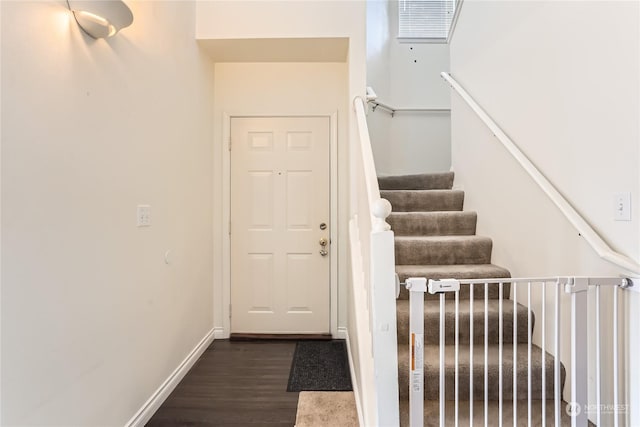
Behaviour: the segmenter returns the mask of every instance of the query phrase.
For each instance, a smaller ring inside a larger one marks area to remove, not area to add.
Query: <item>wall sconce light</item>
[[[77,22],[84,32],[94,38],[107,38],[112,36],[122,29],[127,27],[133,23],[133,14],[127,5],[122,0],[67,0],[69,8],[72,11]]]

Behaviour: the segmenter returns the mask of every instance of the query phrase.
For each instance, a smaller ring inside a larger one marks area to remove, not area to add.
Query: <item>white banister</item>
[[[354,106],[356,113],[357,126],[360,143],[359,145],[361,157],[361,165],[363,169],[363,176],[359,178],[364,180],[369,207],[372,208],[380,197],[376,171],[366,119],[366,113],[365,104],[361,97],[357,97],[354,101]],[[369,212],[373,215],[371,211]]]
[[[355,340],[358,344],[357,360],[354,360],[354,369],[358,371],[356,377],[360,391],[357,397],[362,414],[361,421],[364,425],[399,426],[399,412],[397,358],[397,349],[394,235],[386,221],[391,212],[391,205],[386,199],[381,199],[365,114],[365,101],[358,96],[353,103],[358,134],[352,145],[353,159],[350,170],[352,195],[355,202],[350,223],[350,250],[352,261],[353,308],[357,322]],[[368,91],[368,97],[375,97],[374,91]]]
[[[578,232],[601,258],[623,269],[635,274],[640,274],[640,264],[628,257],[613,250],[590,225],[573,207],[503,131],[475,101],[461,85],[448,73],[442,71],[441,76],[448,83],[479,117],[495,136],[559,209]]]

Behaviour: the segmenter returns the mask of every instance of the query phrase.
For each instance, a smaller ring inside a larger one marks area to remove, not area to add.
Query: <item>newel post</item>
[[[385,200],[387,199],[380,198],[373,203],[372,208],[372,215],[373,219],[372,228],[372,232],[388,231],[391,230],[391,226],[386,222],[386,218],[390,215],[392,211],[392,207],[389,201]]]
[[[396,315],[394,234],[385,219],[391,214],[391,205],[386,199],[379,199],[372,204],[372,229],[370,238],[371,262],[370,266],[373,330],[373,345],[376,398],[377,426],[399,426],[398,377]]]

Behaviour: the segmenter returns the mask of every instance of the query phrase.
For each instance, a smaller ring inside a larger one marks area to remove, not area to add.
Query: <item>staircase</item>
[[[454,173],[439,173],[378,178],[381,196],[392,204],[393,212],[388,219],[395,234],[396,270],[402,282],[411,277],[471,279],[511,277],[509,271],[491,263],[492,239],[476,235],[476,213],[463,211],[464,192],[452,189]],[[469,286],[462,286],[460,292],[459,319],[459,422],[469,426],[470,343],[473,338],[473,425],[483,425],[485,421],[485,392],[489,401],[487,416],[489,425],[497,425],[500,415],[506,425],[513,425],[513,378],[514,366],[517,373],[517,413],[518,425],[527,425],[529,414],[528,402],[527,329],[528,309],[522,305],[517,305],[517,361],[513,363],[513,304],[506,302],[511,294],[509,284],[505,282],[503,310],[503,413],[499,414],[498,349],[499,291],[497,286],[490,286],[487,309],[489,318],[488,339],[488,389],[484,387],[485,294],[484,285],[474,287],[474,306],[471,314],[469,303],[470,293]],[[425,344],[424,370],[425,382],[425,426],[439,426],[439,297],[426,293],[425,298],[424,340]],[[409,293],[402,287],[397,304],[397,328],[401,425],[408,426],[409,354]],[[454,425],[454,364],[455,322],[454,294],[450,293],[446,295],[446,343],[445,386],[447,425]],[[542,425],[542,350],[533,344],[532,348],[531,425]],[[553,357],[546,353],[545,375],[547,399],[553,399]],[[554,400],[546,400],[544,419],[553,426]],[[563,404],[561,409],[563,425],[571,425]],[[470,320],[474,325],[472,338],[470,335]],[[565,371],[562,366],[561,378],[564,385]]]

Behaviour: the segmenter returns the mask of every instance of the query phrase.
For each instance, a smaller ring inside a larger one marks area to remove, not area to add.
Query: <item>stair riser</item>
[[[475,239],[466,241],[442,241],[402,240],[396,239],[395,246],[395,256],[397,264],[408,265],[415,265],[444,264],[448,265],[459,264],[489,264],[491,259],[492,243],[490,239]]]
[[[425,313],[424,332],[425,345],[438,345],[440,336],[439,329],[439,315],[435,313]],[[408,345],[409,339],[409,318],[407,313],[399,313],[397,321],[397,336],[399,345]],[[517,343],[527,343],[528,337],[528,329],[526,307],[518,311],[517,336]],[[474,345],[484,345],[485,334],[484,319],[484,313],[475,312],[474,317]],[[459,345],[468,345],[470,341],[470,335],[469,312],[460,314],[459,323]],[[445,316],[445,344],[455,344],[455,312],[446,311]],[[513,343],[513,315],[511,310],[503,316],[503,341],[504,345]],[[490,344],[499,344],[499,317],[497,313],[490,313],[488,340]],[[534,316],[532,312],[532,331],[535,323]]]
[[[418,190],[441,189],[449,189],[453,187],[454,175],[452,172],[444,172],[446,173],[422,174],[399,176],[382,177],[378,178],[378,182],[380,190],[388,190],[407,189]]]
[[[381,191],[381,197],[388,200],[391,204],[394,212],[407,212],[416,211],[421,212],[448,211],[461,211],[463,207],[464,193],[460,191],[447,190],[425,191]]]
[[[449,214],[433,213],[400,213],[392,214],[387,220],[396,236],[407,236],[414,235],[419,236],[474,235],[476,231],[476,217],[475,213],[469,213],[458,212]]]
[[[436,365],[435,367],[425,369],[425,400],[439,400],[439,372]],[[518,362],[517,379],[517,400],[528,400],[528,383],[526,359],[523,363]],[[499,392],[500,388],[498,366],[489,366],[488,387],[488,400],[499,400]],[[513,371],[511,361],[504,363],[503,370],[503,399],[513,399]],[[484,370],[482,365],[476,365],[473,372],[474,400],[484,400]],[[464,400],[469,400],[469,367],[461,365],[459,369],[459,399]],[[533,400],[542,400],[542,378],[539,360],[532,372],[532,389],[531,396]],[[445,400],[455,400],[455,372],[453,368],[446,368],[445,373]],[[553,368],[552,359],[548,358],[546,369],[546,398],[552,398],[554,391]],[[408,398],[409,382],[407,373],[399,371],[400,398]],[[561,385],[565,380],[565,370],[561,365]],[[509,351],[505,349],[505,354]]]

